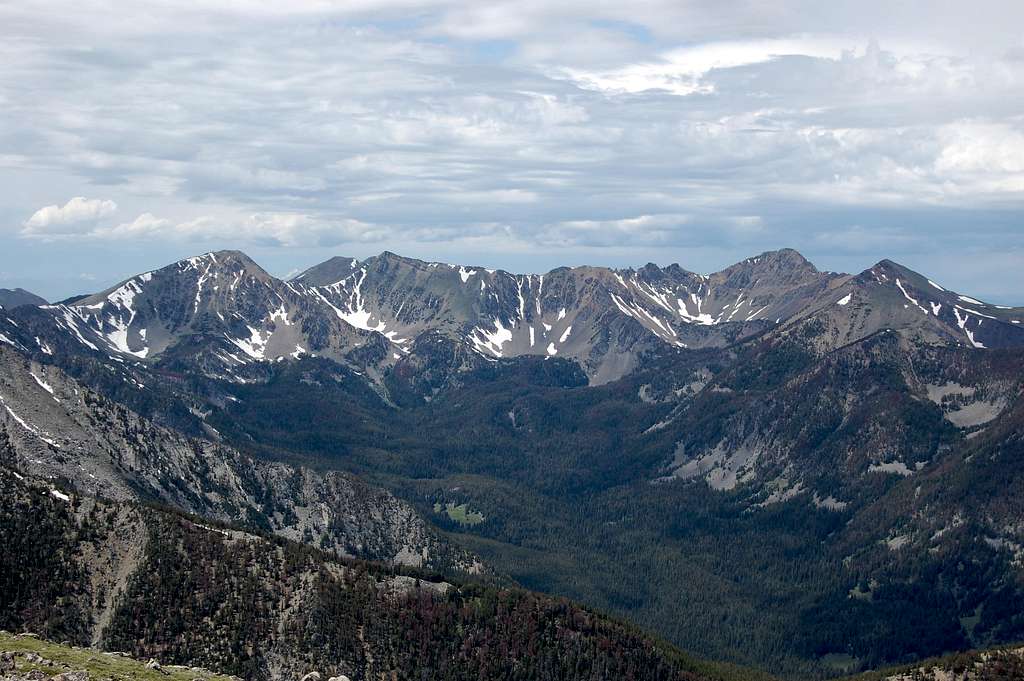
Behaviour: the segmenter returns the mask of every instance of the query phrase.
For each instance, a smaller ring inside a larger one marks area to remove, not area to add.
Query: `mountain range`
[[[955,291],[887,259],[856,275],[819,271],[797,251],[766,252],[709,275],[650,264],[636,270],[576,266],[533,275],[416,260],[388,253],[362,260],[334,257],[288,280],[273,277],[238,250],[208,253],[133,277],[105,291],[53,303],[3,304],[0,319],[0,462],[14,473],[112,504],[149,504],[314,547],[332,559],[380,561],[567,596],[628,619],[693,653],[796,678],[829,676],[1024,638],[1024,308],[993,305]],[[110,641],[104,611],[89,607],[93,641]],[[378,667],[340,666],[361,679]],[[259,675],[277,678],[274,665],[261,663]]]
[[[816,340],[817,351],[827,351],[886,329],[899,329],[924,341],[993,348],[1024,345],[1024,310],[990,305],[950,291],[888,260],[854,276],[820,272],[793,250],[784,250],[756,256],[711,275],[694,274],[676,265],[625,270],[590,267],[560,268],[542,275],[516,275],[497,270],[423,262],[386,253],[364,260],[333,258],[287,281],[274,278],[237,250],[210,253],[138,275],[106,291],[39,309],[32,322],[46,327],[47,336],[63,335],[86,350],[111,355],[122,361],[146,360],[167,363],[187,360],[209,376],[245,378],[246,367],[260,361],[312,355],[323,356],[379,376],[391,370],[401,374],[433,338],[443,339],[455,354],[470,352],[485,360],[531,355],[564,357],[578,362],[592,385],[618,379],[637,368],[640,356],[653,349],[723,347],[775,328],[779,332],[812,319],[826,327]]]

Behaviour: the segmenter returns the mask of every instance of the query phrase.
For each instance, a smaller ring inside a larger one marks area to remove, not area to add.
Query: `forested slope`
[[[0,553],[0,629],[33,630],[49,638],[126,651],[137,657],[205,666],[252,679],[294,679],[314,669],[327,676],[343,674],[351,678],[560,680],[637,679],[690,681],[763,678],[755,672],[700,663],[628,626],[559,599],[520,590],[470,584],[456,585],[425,573],[403,574],[375,564],[345,562],[299,544],[207,525],[168,511],[73,496],[0,467],[0,542],[8,549]]]

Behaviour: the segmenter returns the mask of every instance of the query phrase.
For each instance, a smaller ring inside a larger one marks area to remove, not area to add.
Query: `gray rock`
[[[169,675],[171,673],[165,670],[164,670],[158,661],[152,658],[145,664],[145,668],[153,670],[165,675]]]
[[[76,670],[62,673],[52,677],[52,681],[88,681],[90,677],[87,671],[81,670]]]
[[[345,472],[320,472],[281,463],[256,460],[235,449],[205,440],[196,440],[152,422],[98,396],[55,367],[36,364],[18,354],[5,343],[0,343],[0,383],[5,401],[20,405],[21,413],[31,413],[30,425],[62,445],[59,456],[32,431],[21,427],[0,407],[0,431],[6,428],[15,458],[31,463],[32,473],[39,477],[59,477],[79,488],[115,500],[148,498],[209,519],[231,523],[258,517],[276,534],[299,542],[305,537],[324,537],[319,547],[345,556],[352,547],[360,547],[358,557],[430,566],[450,564],[471,572],[478,563],[476,558],[442,540],[408,503]],[[44,381],[53,393],[41,387],[36,379]],[[266,514],[267,507],[280,511]]]

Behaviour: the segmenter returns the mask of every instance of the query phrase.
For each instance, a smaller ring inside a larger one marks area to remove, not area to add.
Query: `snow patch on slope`
[[[130,280],[106,297],[108,302],[120,309],[120,313],[111,313],[107,318],[105,323],[114,329],[105,335],[112,347],[121,353],[133,355],[140,358],[146,358],[149,348],[144,346],[141,350],[134,351],[129,348],[127,339],[129,329],[135,318],[134,298],[143,291],[135,280]],[[124,313],[128,314],[127,322],[123,319]]]
[[[249,339],[237,339],[226,336],[228,340],[242,350],[245,354],[254,359],[261,360],[265,359],[266,342],[259,330],[247,325],[250,335]]]
[[[896,278],[895,282],[897,287],[899,288],[905,298],[909,301],[924,313],[927,314],[927,310],[922,306],[921,306],[917,300],[910,296],[902,284],[899,278]]]
[[[30,376],[34,379],[36,383],[53,397],[53,399],[59,403],[60,401],[55,395],[54,390],[51,385],[40,377],[35,374],[34,372],[30,371]]]
[[[984,348],[985,346],[980,342],[975,340],[973,332],[966,327],[970,317],[966,310],[962,318],[960,314],[960,309],[958,306],[954,306],[954,314],[956,318],[958,326],[964,331],[973,348]]]
[[[0,405],[3,405],[5,409],[8,413],[19,425],[43,441],[52,446],[59,449],[60,445],[50,437],[48,433],[39,429],[25,421],[16,413],[11,408],[1,396],[0,399]]]
[[[503,356],[502,346],[506,343],[512,341],[512,331],[505,328],[499,317],[494,319],[495,330],[491,331],[478,327],[473,332],[470,336],[470,340],[478,351],[488,350],[491,354],[499,357]]]
[[[403,343],[408,341],[394,338],[397,332],[386,332],[386,324],[383,320],[375,324],[371,324],[372,313],[366,306],[362,295],[361,288],[367,276],[367,270],[364,268],[359,271],[359,277],[349,295],[347,310],[343,310],[335,306],[317,289],[313,289],[313,293],[334,311],[338,317],[350,325],[358,329],[380,333],[393,343]],[[341,285],[355,274],[339,282],[323,289],[332,290],[340,294],[343,290]]]
[[[287,326],[291,326],[294,324],[289,319],[285,304],[282,302],[279,308],[270,315],[270,320],[273,322],[281,321]]]
[[[688,311],[686,302],[677,297],[678,312],[684,321],[697,323],[703,325],[714,325],[716,322],[710,314],[701,312],[701,308],[703,301],[701,297],[691,292],[690,298],[696,309],[696,313],[692,314]]]
[[[878,472],[901,475],[905,477],[914,474],[902,461],[874,463],[869,465],[868,472]]]

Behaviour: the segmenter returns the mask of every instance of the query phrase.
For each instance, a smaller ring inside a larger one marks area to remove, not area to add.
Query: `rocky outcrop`
[[[243,523],[341,555],[436,568],[479,571],[479,560],[439,539],[412,508],[389,493],[342,472],[324,472],[251,458],[232,448],[207,440],[194,439],[155,425],[126,408],[97,395],[53,367],[38,364],[0,344],[0,456],[28,476],[60,479],[78,492],[113,499],[154,501],[213,520]]]

